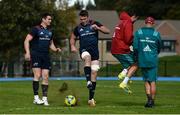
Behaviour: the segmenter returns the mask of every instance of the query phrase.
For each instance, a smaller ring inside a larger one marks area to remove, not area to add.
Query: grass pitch
[[[33,99],[32,86],[32,81],[1,82],[0,85],[0,114],[59,114],[125,114],[123,113],[132,114],[180,114],[180,87],[179,82],[165,82],[159,81],[157,84],[157,95],[155,103],[157,105],[153,108],[143,108],[146,101],[146,96],[144,92],[144,88],[143,81],[134,81],[131,85],[133,92],[131,95],[127,94],[122,90],[118,88],[119,81],[98,81],[96,89],[95,99],[97,103],[96,107],[89,107],[87,104],[88,95],[88,91],[86,87],[86,81],[63,81],[59,81],[50,81],[49,92],[48,94],[50,106],[46,107],[42,105],[35,105],[32,103]],[[64,100],[65,96],[70,94],[75,95],[78,100],[78,105],[74,107],[66,107],[64,104]],[[68,83],[68,87],[67,91],[59,92],[59,88],[61,87],[64,82]],[[42,94],[41,87],[39,91],[41,95]]]

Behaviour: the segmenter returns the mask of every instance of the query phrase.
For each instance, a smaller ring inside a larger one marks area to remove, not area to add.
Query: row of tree
[[[55,43],[61,47],[63,46],[62,40],[69,36],[69,31],[71,27],[75,22],[75,9],[73,8],[68,8],[67,5],[67,1],[65,0],[0,0],[0,34],[0,76],[8,76],[8,75],[12,76],[13,70],[13,65],[12,61],[18,61],[18,62],[23,59],[24,50],[23,49],[23,43],[26,36],[33,26],[34,26],[40,23],[41,19],[40,19],[42,14],[46,12],[48,12],[52,14],[53,18],[52,25],[52,29]],[[55,2],[57,2],[60,4],[55,4]]]
[[[53,19],[52,26],[55,40],[58,46],[61,42],[61,40],[68,36],[69,32],[69,28],[74,22],[75,24],[75,15],[74,10],[76,10],[72,8],[68,8],[64,7],[68,5],[66,5],[66,0],[59,0],[61,4],[62,3],[65,3],[58,6],[55,3],[56,0],[1,0],[0,3],[0,33],[1,33],[0,38],[0,60],[9,61],[15,60],[20,57],[18,57],[20,53],[23,54],[23,45],[24,39],[29,31],[30,31],[31,27],[34,26],[40,22],[40,17],[42,13],[48,12],[52,14],[53,15]],[[60,9],[61,5],[63,5],[64,6],[62,7],[67,9]]]
[[[67,0],[11,0],[1,0],[0,3],[0,34],[1,32],[0,39],[0,59],[8,60],[12,60],[15,55],[18,59],[17,55],[21,49],[22,52],[24,38],[32,26],[36,25],[40,20],[40,15],[44,12],[48,12],[52,13],[53,17],[53,21],[52,25],[56,43],[59,44],[63,38],[67,38],[69,35],[69,30],[75,22],[75,15],[76,15],[74,11],[77,9],[82,9],[82,3],[76,1],[75,7],[69,8],[67,6]],[[149,16],[150,15],[158,19],[180,19],[180,1],[174,0],[117,0],[95,0],[96,6],[91,5],[90,0],[89,0],[89,4],[86,9],[99,10],[115,10],[118,12],[125,10],[129,11],[133,11],[141,17]],[[58,5],[54,4],[58,2]]]
[[[87,9],[92,10],[115,10],[118,12],[125,10],[129,11],[133,11],[134,12],[138,15],[143,18],[150,15],[151,16],[155,17],[157,19],[180,19],[180,1],[176,0],[95,0],[96,6],[92,5],[93,4],[89,1],[87,8]],[[81,9],[83,7],[81,2],[77,2],[75,6],[76,6],[77,9]]]

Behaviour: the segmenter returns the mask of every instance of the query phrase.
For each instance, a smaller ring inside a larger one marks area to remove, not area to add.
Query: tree
[[[40,21],[40,15],[44,12],[50,12],[53,16],[54,19],[52,23],[53,30],[57,42],[60,43],[61,39],[63,39],[68,36],[69,30],[68,26],[73,24],[71,23],[75,23],[74,15],[74,9],[72,8],[64,10],[60,10],[56,8],[54,4],[55,0],[15,0],[2,0],[0,3],[0,18],[1,16],[0,21],[2,23],[0,26],[0,33],[1,31],[0,42],[1,42],[0,47],[0,48],[4,50],[0,50],[0,54],[1,59],[10,60],[15,59],[15,58],[19,52],[20,48],[22,51],[23,43],[24,39],[31,27],[39,23]]]
[[[63,10],[59,9],[55,6],[55,0],[7,0],[4,0],[0,1],[0,20],[1,24],[0,25],[0,31],[1,35],[0,36],[0,61],[7,62],[14,61],[21,58],[23,54],[23,43],[27,33],[30,31],[31,27],[34,26],[40,22],[40,17],[42,13],[47,12],[51,13],[52,14],[54,19],[52,23],[53,31],[55,37],[54,37],[57,44],[60,44],[62,39],[65,39],[67,36],[68,38],[69,30],[68,26],[75,22],[74,20],[75,20],[74,16],[75,16],[73,8]],[[63,0],[58,0],[61,1]]]
[[[83,2],[78,0],[77,0],[74,5],[75,9],[78,10],[82,10],[84,6],[83,7]]]
[[[179,11],[180,1],[174,0],[110,0],[112,1],[106,0],[95,0],[96,6],[96,8],[94,9],[101,10],[116,10],[117,12],[126,11],[135,12],[139,17],[144,19],[144,17],[148,16],[152,16],[157,19],[180,19],[179,15]]]

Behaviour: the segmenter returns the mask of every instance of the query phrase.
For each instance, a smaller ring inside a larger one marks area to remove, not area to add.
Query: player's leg
[[[145,81],[145,90],[147,98],[147,104],[146,102],[145,107],[152,107],[151,102],[152,104],[152,100],[151,89],[151,83],[149,81]]]
[[[156,93],[156,82],[151,82],[151,90],[152,102],[152,106],[154,106],[155,97]]]
[[[156,91],[156,87],[155,83],[156,79],[156,69],[152,68],[142,68],[143,78],[145,82],[145,90],[147,98],[147,104],[146,102],[145,107],[153,107],[154,105],[154,99]]]
[[[89,99],[88,104],[89,102],[90,106],[95,106],[95,102],[96,103],[94,99],[95,91],[96,87],[97,73],[100,68],[99,65],[99,61],[97,60],[93,60],[91,63],[91,71],[92,69],[91,75],[92,87],[93,88],[89,90]]]
[[[127,73],[124,77],[124,79],[119,85],[120,89],[121,88],[126,92],[130,94],[131,93],[133,92],[131,91],[129,86],[128,85],[128,81],[129,81],[131,77],[137,69],[137,65],[135,64],[133,63],[135,63],[134,60],[132,53],[128,53],[130,54],[124,54],[120,55],[120,61],[123,67],[124,68],[128,68]]]
[[[154,104],[156,93],[156,87],[157,73],[157,67],[153,67],[155,68],[151,68],[149,71],[149,78],[151,82],[150,81],[151,89],[150,90],[152,98],[152,106],[156,105]]]
[[[91,77],[91,56],[89,52],[85,51],[83,53],[82,51],[81,57],[84,61],[85,65],[84,66],[84,73],[86,77],[87,84],[87,88],[90,89],[92,88]]]
[[[43,104],[43,103],[42,99],[41,101],[38,94],[39,88],[39,82],[41,75],[41,69],[40,65],[41,65],[39,56],[35,55],[31,55],[32,60],[31,61],[32,69],[34,77],[33,79],[33,83],[32,83],[34,95],[34,99],[33,103],[36,104]]]
[[[126,75],[128,71],[128,67],[124,66],[126,63],[125,61],[127,60],[124,60],[124,55],[122,54],[113,54],[114,57],[120,62],[123,67],[123,70],[118,74],[118,78],[121,79],[123,79]]]
[[[49,70],[47,69],[42,69],[42,74],[43,78],[41,88],[42,86],[42,95],[43,95],[42,99],[44,103],[45,106],[48,106],[49,105],[48,100],[47,96],[48,98],[48,89],[49,85],[48,81],[49,77]]]
[[[48,100],[48,94],[49,80],[49,74],[51,66],[50,62],[50,58],[49,55],[46,55],[42,57],[42,61],[43,59],[42,64],[42,79],[43,77],[41,86],[42,90],[42,95],[43,95],[42,99],[44,103],[45,106],[48,106],[49,105]]]
[[[41,101],[38,94],[39,88],[39,80],[41,76],[41,69],[39,68],[34,68],[32,69],[33,71],[34,76],[32,85],[33,85],[34,99],[33,103],[36,104],[43,104],[43,103],[42,99]]]
[[[124,84],[127,84],[132,76],[136,71],[138,68],[137,63],[135,63],[131,65],[128,69],[127,75],[125,77],[123,81]]]
[[[124,81],[123,79],[123,83],[127,84],[129,80],[138,68],[137,63],[135,63],[134,57],[132,52],[128,54],[124,54],[122,58],[124,59],[121,61],[125,61],[124,62],[123,66],[126,68],[128,68],[128,71],[126,75]]]

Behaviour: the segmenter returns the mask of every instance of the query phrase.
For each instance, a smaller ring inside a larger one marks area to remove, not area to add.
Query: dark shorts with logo
[[[93,61],[94,60],[98,60],[99,58],[99,53],[98,48],[88,48],[84,49],[80,49],[80,56],[81,58],[81,54],[86,51],[91,55],[91,60]]]
[[[36,68],[47,69],[51,69],[51,66],[50,59],[49,55],[31,55],[31,62],[32,68]]]

